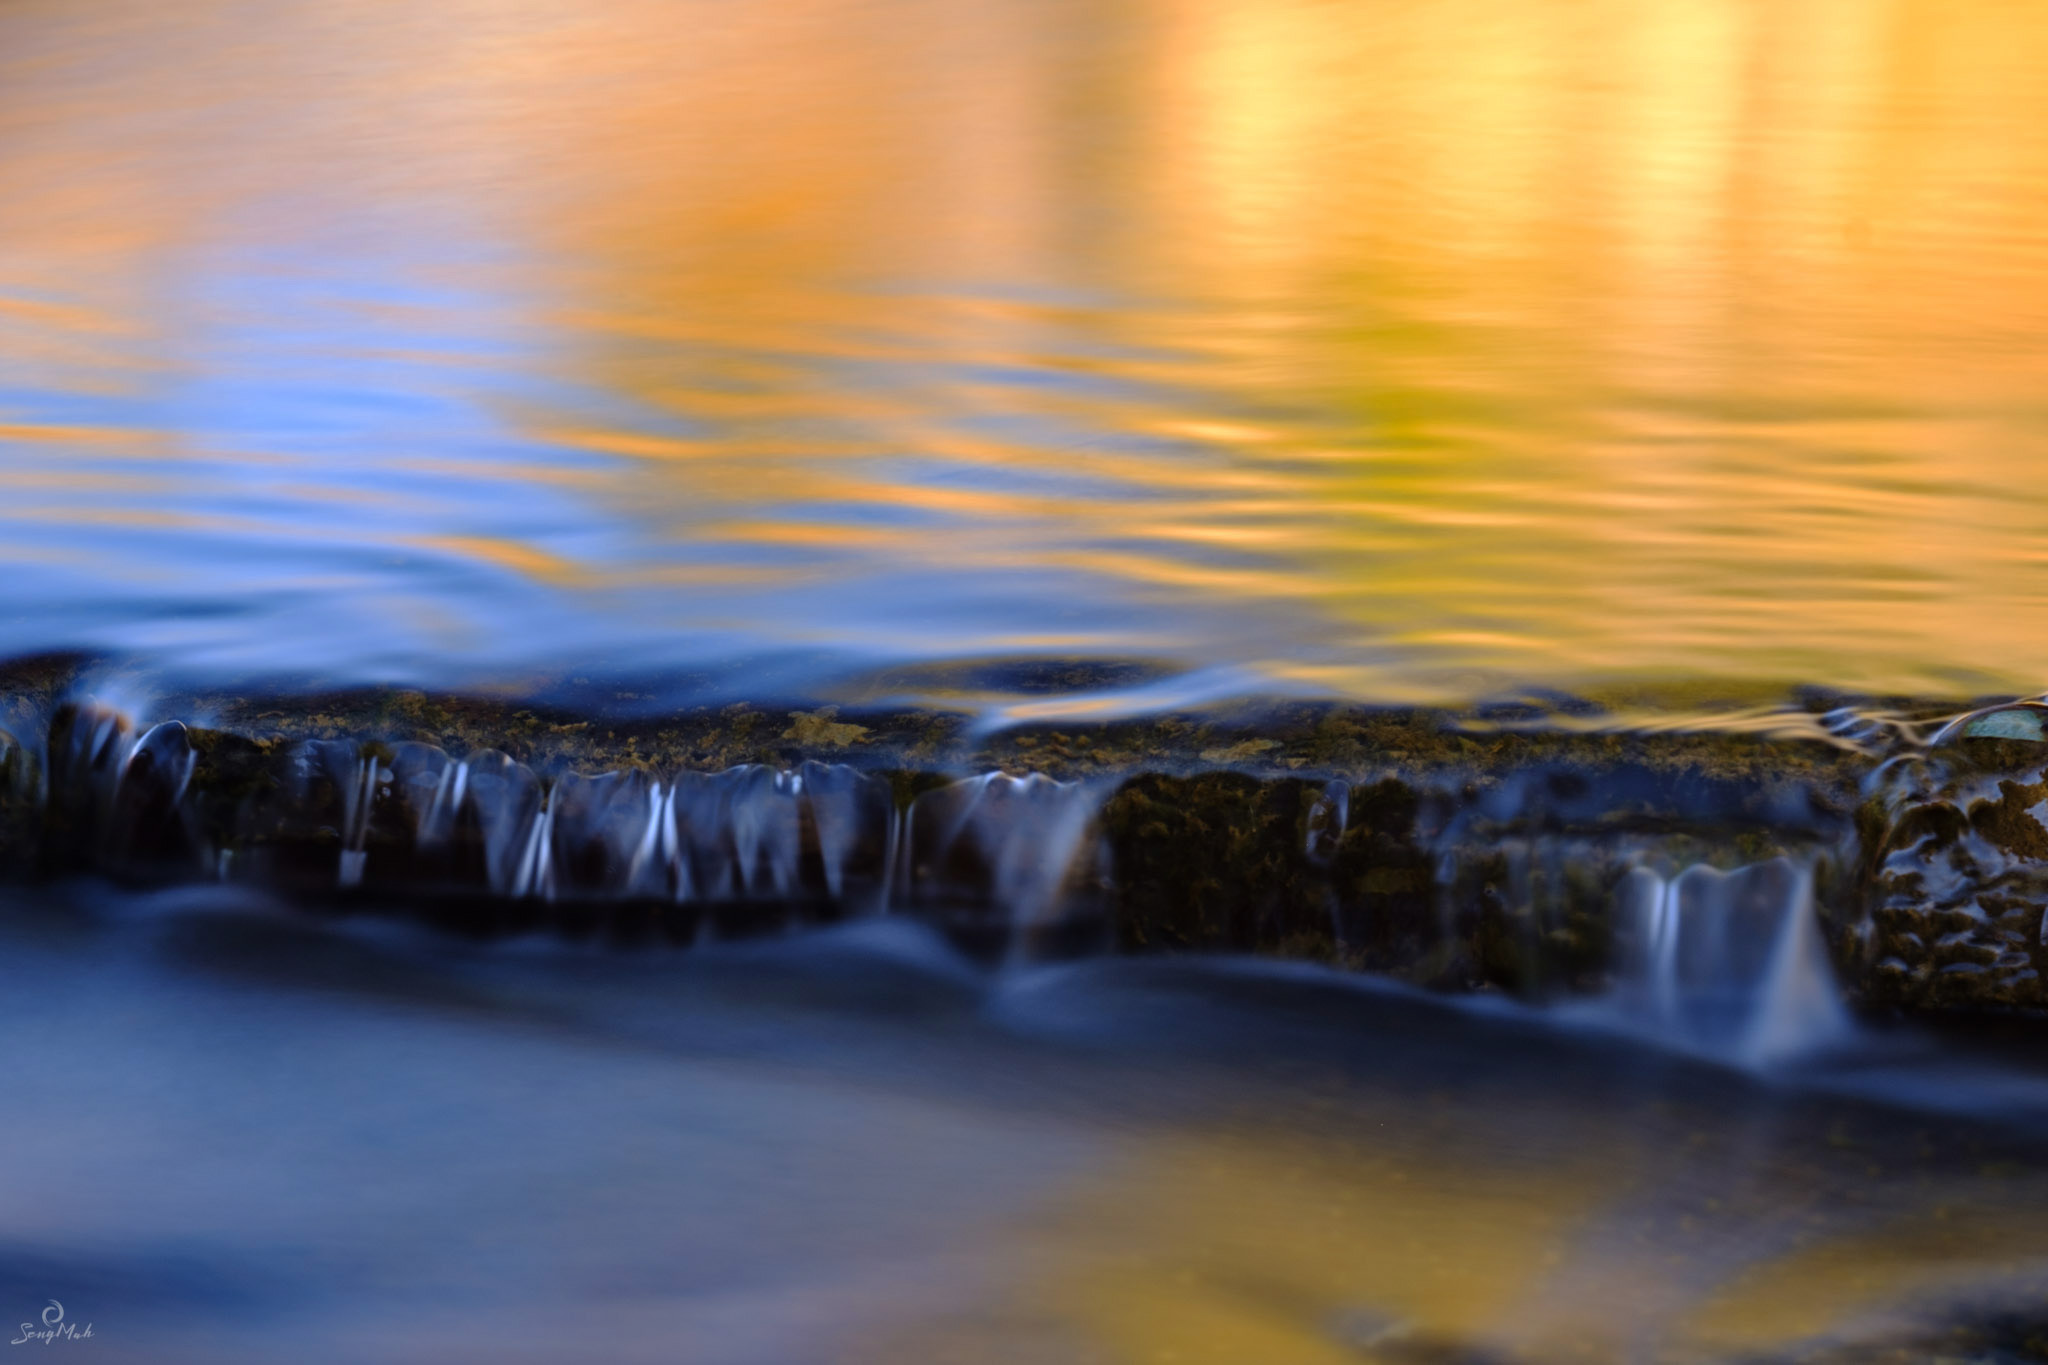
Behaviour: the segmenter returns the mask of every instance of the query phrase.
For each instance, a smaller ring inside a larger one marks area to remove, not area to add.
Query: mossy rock
[[[380,688],[300,697],[194,696],[159,706],[211,722],[163,737],[164,754],[190,760],[189,779],[173,803],[109,808],[78,729],[101,721],[65,701],[75,661],[16,665],[0,714],[0,871],[19,877],[93,871],[141,880],[249,876],[324,905],[333,902],[346,813],[345,773],[292,774],[309,743],[388,763],[409,746],[429,746],[453,759],[500,752],[543,785],[605,772],[710,773],[754,763],[792,772],[809,759],[850,767],[884,783],[899,813],[924,793],[972,773],[1042,773],[1108,793],[1096,823],[1114,877],[1089,909],[1124,951],[1246,951],[1334,963],[1446,989],[1497,988],[1526,995],[1599,989],[1617,952],[1616,887],[1631,865],[1732,867],[1789,855],[1812,863],[1829,941],[1857,997],[1917,1009],[2048,1008],[2048,947],[2040,917],[2048,899],[2048,749],[2021,720],[1960,727],[1939,747],[1890,756],[1844,743],[1723,734],[1534,730],[1426,709],[1291,703],[1091,724],[1064,721],[981,734],[964,714],[932,709],[733,704],[617,719],[513,701]],[[606,903],[490,907],[480,830],[457,825],[443,851],[413,858],[417,811],[378,808],[355,836],[386,893],[433,887],[451,925],[523,925],[651,943],[829,916],[829,907],[725,908],[706,916]]]
[[[1297,779],[1262,780],[1233,771],[1189,776],[1145,774],[1124,783],[1104,805],[1099,819],[1116,868],[1115,914],[1119,941],[1126,950],[1199,949],[1253,952],[1290,944],[1294,952],[1327,957],[1337,953],[1328,882],[1303,858],[1307,810],[1321,794],[1321,784]]]

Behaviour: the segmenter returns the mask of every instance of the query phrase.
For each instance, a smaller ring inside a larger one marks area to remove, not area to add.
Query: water
[[[0,661],[78,650],[94,660],[52,695],[1,695],[0,1015],[0,1319],[94,1329],[47,1348],[136,1361],[546,1360],[1575,1365],[2048,1360],[2048,1069],[2037,1016],[1940,1021],[1940,1007],[2037,999],[2048,832],[2038,760],[2042,707],[1950,709],[2047,686],[2048,14],[2004,3],[1414,0],[602,0],[9,1],[0,16]],[[967,766],[851,744],[884,707],[967,710],[968,748],[1007,728],[1297,695],[1462,708],[1463,734],[1352,726],[1336,767],[1247,731],[1142,760],[1268,773],[1236,806],[1074,762],[1065,735]],[[744,701],[802,756],[574,763],[517,726],[400,734],[323,720],[263,748],[260,706],[365,682],[510,698],[501,718],[701,717]],[[1482,727],[1748,730],[1782,742],[1728,763],[1456,771]],[[1298,961],[1117,951],[1223,940],[1467,989],[1447,996]],[[1818,752],[1871,765],[1851,796],[1789,777]]]
[[[209,675],[525,688],[598,676],[638,695],[889,692],[1015,701],[1017,659],[1126,663],[1148,699],[1301,688],[1377,701],[1462,700],[1532,684],[1645,697],[1670,710],[1777,695],[1794,683],[1915,696],[2037,691],[2048,678],[2042,335],[2048,324],[2048,22],[2023,5],[1855,2],[1521,5],[1502,0],[1159,0],[1117,4],[808,0],[766,8],[705,3],[146,4],[15,0],[0,17],[0,655],[79,646]]]
[[[1668,881],[1646,868],[1633,869],[1620,892],[1620,915],[1632,923],[1636,941],[1619,986],[1624,1019],[1666,1039],[1755,1067],[1847,1042],[1853,1025],[1842,1005],[1813,903],[1813,871],[1782,858],[1727,871],[1696,864]]]
[[[46,791],[29,792],[22,767],[8,769],[46,827],[5,872],[82,866],[152,883],[210,880],[284,891],[374,890],[376,901],[485,897],[475,928],[499,936],[535,925],[523,901],[550,907],[537,923],[559,933],[706,945],[731,934],[891,916],[922,919],[1010,967],[1109,952],[1128,933],[1111,892],[1119,879],[1144,879],[1143,867],[1118,867],[1103,809],[1114,783],[992,771],[899,796],[889,776],[844,764],[742,765],[715,772],[632,768],[544,777],[498,750],[477,750],[458,760],[430,744],[309,740],[284,749],[273,784],[242,772],[234,811],[190,791],[200,756],[185,725],[173,719],[143,727],[111,711],[84,707],[40,743],[51,756]],[[1759,1071],[1854,1040],[1814,892],[1817,862],[1859,860],[1815,792],[1726,783],[1718,792],[1688,773],[1660,795],[1654,773],[1615,771],[1596,783],[1540,768],[1474,792],[1443,773],[1418,798],[1439,809],[1418,823],[1439,911],[1435,949],[1463,952],[1470,917],[1492,903],[1522,940],[1521,993],[1532,999],[1571,993],[1566,983],[1542,979],[1540,939],[1558,930],[1609,937],[1594,1016],[1635,1037]],[[1297,858],[1329,907],[1332,951],[1342,957],[1398,918],[1369,897],[1342,902],[1333,878],[1352,826],[1351,784],[1338,779],[1304,798]],[[1734,805],[1764,803],[1769,834],[1799,851],[1730,868],[1678,861],[1687,851],[1729,854]],[[1996,892],[2004,881],[1982,882],[1983,849],[1936,888],[1950,904]],[[1185,830],[1171,856],[1199,858],[1202,844],[1247,839],[1243,824]],[[1858,943],[1874,933],[1870,903],[1845,906]],[[1917,840],[1891,861],[1925,861]],[[1359,812],[1365,835],[1386,810]]]
[[[567,1359],[722,1362],[974,1360],[1025,1362],[1443,1360],[1522,1362],[2020,1360],[2048,1301],[2048,1072],[1968,1062],[1936,1040],[1886,1042],[1896,1076],[1935,1080],[1942,1108],[1857,1095],[1855,1058],[1782,1071],[1769,1083],[1498,1005],[1478,1009],[1312,969],[1128,961],[984,973],[904,921],[683,955],[581,953],[533,943],[481,948],[389,930],[316,928],[264,901],[216,889],[136,897],[84,884],[14,904],[1,929],[0,1064],[10,1079],[0,1293],[17,1319],[55,1299],[104,1360]]]

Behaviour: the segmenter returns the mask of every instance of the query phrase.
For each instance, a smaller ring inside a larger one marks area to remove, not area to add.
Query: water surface
[[[16,1100],[2,1121],[0,1302],[17,1322],[54,1299],[94,1340],[55,1344],[115,1361],[445,1361],[936,1362],[1590,1365],[1654,1362],[2019,1362],[2048,1330],[2048,1074],[1967,1061],[1926,1039],[1877,1039],[1862,1054],[1759,1079],[1502,1006],[1478,1008],[1314,971],[1123,960],[985,974],[903,920],[680,957],[583,953],[540,942],[483,949],[355,926],[336,932],[220,887],[136,897],[84,885],[13,903],[0,932],[0,1058]]]
[[[587,672],[829,690],[854,674],[920,663],[1047,656],[1147,661],[1243,690],[1302,688],[1372,700],[1459,700],[1520,685],[1771,690],[1793,682],[1916,694],[2039,689],[2048,678],[2048,208],[2048,20],[2023,4],[1794,0],[1789,3],[1229,0],[802,0],[762,7],[695,0],[14,4],[0,32],[0,654],[84,646],[199,671],[500,686]]]

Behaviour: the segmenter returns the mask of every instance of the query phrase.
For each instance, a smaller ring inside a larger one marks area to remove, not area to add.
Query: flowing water
[[[1667,881],[1646,868],[1634,868],[1620,894],[1622,915],[1635,921],[1638,950],[1621,974],[1621,994],[1631,1007],[1624,1016],[1647,1026],[1653,1035],[1758,1067],[1848,1040],[1853,1027],[1838,998],[1812,903],[1812,872],[1780,858],[1726,872],[1697,863]]]
[[[385,929],[321,930],[257,898],[178,892],[138,898],[80,886],[13,907],[0,942],[0,1060],[10,1081],[0,1293],[23,1320],[54,1298],[100,1358],[156,1362],[252,1360],[1260,1362],[1927,1361],[2028,1362],[2048,1326],[2048,1071],[1899,1039],[1760,1079],[1615,1039],[1611,1030],[1500,1006],[1471,1007],[1316,969],[1107,961],[985,973],[901,919],[814,936],[665,956],[578,953],[541,941],[478,949]]]
[[[1452,999],[1317,965],[1116,957],[1106,777],[863,768],[827,709],[790,716],[827,761],[550,767],[495,748],[345,734],[277,746],[271,846],[215,836],[197,794],[206,716],[152,710],[152,695],[283,698],[376,683],[660,715],[728,703],[946,704],[1000,727],[1293,695],[1462,708],[1534,697],[1538,724],[1796,733],[1872,760],[1865,786],[1921,835],[1883,848],[1884,911],[1946,916],[1927,962],[2023,982],[2042,891],[2047,788],[1923,763],[1940,743],[2040,744],[2038,708],[1940,720],[1877,700],[2038,693],[2048,667],[2048,12],[1997,0],[1571,0],[350,0],[4,0],[0,21],[0,660],[77,651],[97,661],[65,698],[1,705],[0,874],[30,820],[92,852],[0,895],[0,1312],[23,1343],[118,1360],[1313,1363],[2048,1361],[2048,1058],[2037,1017],[1947,1026],[1848,1011],[1820,904],[1866,851],[1849,815],[1770,781],[1623,771],[1583,791],[1542,770],[1423,791],[1415,868],[1373,867],[1372,905],[1412,893],[1446,945],[1490,904],[1533,962],[1595,898],[1610,952],[1590,976]],[[1387,815],[1376,789],[1312,773],[1292,846],[1338,962],[1375,949],[1336,871]],[[1806,687],[1865,700],[1824,715],[1773,709]],[[1174,856],[1195,864],[1241,832],[1194,825]],[[1195,752],[1214,767],[1267,761],[1257,739]],[[485,903],[495,938],[431,932]]]

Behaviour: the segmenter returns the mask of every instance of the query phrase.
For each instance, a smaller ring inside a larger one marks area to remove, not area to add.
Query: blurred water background
[[[650,697],[691,687],[848,693],[922,665],[1054,657],[1138,662],[1215,691],[1315,691],[1374,701],[1458,701],[1526,685],[1686,699],[1773,694],[1794,683],[1919,696],[2038,690],[2048,678],[2048,198],[2048,20],[2029,5],[1878,0],[1333,3],[1329,0],[801,0],[750,6],[700,0],[11,2],[0,29],[0,654],[85,647],[202,674],[525,689],[578,673],[646,680]]]

